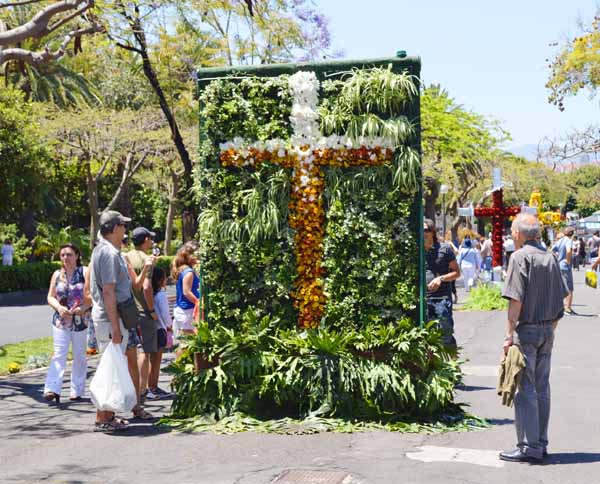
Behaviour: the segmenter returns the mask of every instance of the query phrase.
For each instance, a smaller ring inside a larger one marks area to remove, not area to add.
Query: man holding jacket
[[[525,360],[525,369],[518,386],[514,402],[517,439],[516,449],[499,453],[500,460],[516,462],[541,463],[547,453],[548,439],[548,426],[550,410],[550,385],[549,381],[555,329],[564,312],[563,299],[568,293],[556,257],[542,248],[537,240],[540,234],[540,224],[537,218],[530,214],[519,214],[512,223],[512,236],[517,249],[510,259],[503,294],[509,301],[508,318],[503,349],[506,354],[512,344],[519,344]]]

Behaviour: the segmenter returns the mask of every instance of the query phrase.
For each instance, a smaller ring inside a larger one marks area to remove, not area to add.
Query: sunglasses
[[[432,229],[428,228],[424,228],[424,232],[427,233],[429,233],[433,231]]]

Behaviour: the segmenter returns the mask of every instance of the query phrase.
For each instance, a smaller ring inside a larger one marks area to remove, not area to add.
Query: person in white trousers
[[[459,252],[458,258],[458,262],[464,282],[466,292],[469,292],[471,288],[475,285],[482,262],[479,250],[473,247],[473,241],[470,239],[465,239]]]
[[[54,351],[47,375],[44,388],[44,397],[47,401],[59,403],[63,379],[70,345],[72,347],[73,361],[71,375],[70,400],[74,401],[81,400],[85,393],[86,373],[87,366],[86,353],[86,345],[87,329],[89,322],[89,310],[91,306],[91,300],[84,294],[85,280],[87,269],[81,265],[80,252],[76,246],[70,243],[61,246],[59,254],[62,267],[54,273],[51,280],[47,298],[48,304],[55,310],[52,319],[53,347]]]

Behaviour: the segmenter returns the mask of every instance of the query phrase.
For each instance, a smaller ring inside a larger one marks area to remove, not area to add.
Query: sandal
[[[148,420],[153,419],[156,417],[142,407],[138,405],[138,407],[132,410],[134,418],[142,420]]]
[[[48,392],[44,394],[44,399],[49,402],[55,400],[58,405],[60,402],[60,395],[53,392]]]
[[[96,432],[111,433],[123,431],[128,430],[129,426],[124,420],[113,417],[109,421],[103,422],[95,422],[93,431]]]

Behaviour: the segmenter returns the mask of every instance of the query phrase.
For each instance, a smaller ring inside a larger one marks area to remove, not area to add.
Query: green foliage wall
[[[209,321],[236,328],[244,311],[249,308],[258,310],[259,314],[279,318],[284,327],[294,327],[296,318],[290,294],[295,275],[294,233],[288,226],[289,172],[275,164],[265,163],[257,170],[219,167],[218,144],[237,137],[254,140],[290,137],[291,132],[290,117],[292,99],[287,86],[287,75],[269,78],[223,79],[210,82],[202,89],[200,98],[202,131],[201,156],[207,167],[197,171],[197,197],[202,210],[199,230],[205,281],[210,290]],[[408,148],[389,166],[366,168],[327,168],[325,190],[327,225],[325,241],[325,287],[328,297],[327,311],[323,323],[329,327],[360,327],[373,322],[392,322],[405,315],[415,318],[418,293],[418,257],[414,190],[403,188],[398,174],[418,170],[418,158]],[[365,92],[369,78],[359,71],[345,76],[346,81],[324,82],[322,92],[321,124],[324,133],[346,134],[354,118],[344,87],[363,77]],[[398,91],[406,98],[388,111],[374,110],[374,116],[387,126],[400,127],[399,137],[407,144],[415,141],[413,127],[407,116],[410,98],[399,86]]]

